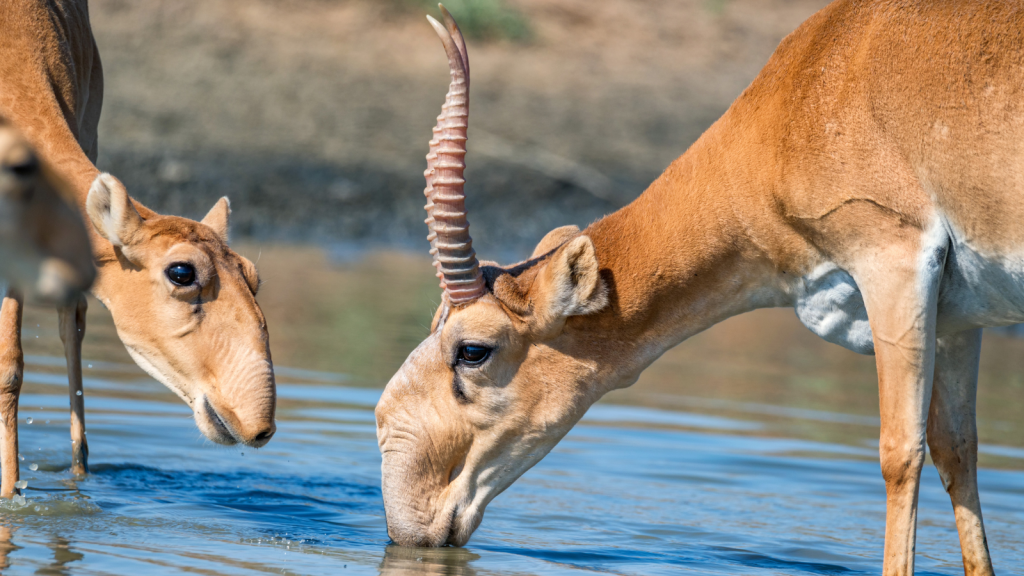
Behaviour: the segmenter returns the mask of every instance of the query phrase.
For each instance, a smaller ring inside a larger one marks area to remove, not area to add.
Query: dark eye
[[[196,276],[194,267],[186,263],[175,263],[168,267],[165,272],[169,280],[174,284],[180,286],[189,286],[193,284]]]
[[[483,346],[471,345],[463,345],[459,350],[457,359],[459,363],[470,365],[478,365],[484,362],[490,355],[492,349]]]

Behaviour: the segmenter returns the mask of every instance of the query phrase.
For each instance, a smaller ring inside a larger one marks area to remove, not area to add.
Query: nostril
[[[273,436],[275,432],[274,428],[267,428],[255,436],[253,440],[255,442],[264,442],[269,440]]]

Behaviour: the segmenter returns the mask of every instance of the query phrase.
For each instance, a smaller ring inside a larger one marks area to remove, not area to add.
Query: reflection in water
[[[84,370],[93,474],[77,480],[66,472],[70,464],[67,391],[59,340],[50,310],[26,310],[26,374],[21,406],[22,478],[28,482],[25,505],[0,502],[0,569],[5,573],[231,574],[260,572],[304,574],[673,574],[685,569],[704,574],[818,574],[878,571],[884,530],[884,489],[877,461],[877,389],[872,361],[823,342],[798,324],[791,311],[766,311],[735,318],[666,353],[632,388],[614,393],[593,409],[553,452],[490,506],[482,525],[467,548],[430,550],[389,547],[379,484],[380,462],[372,412],[384,383],[426,332],[438,292],[426,258],[389,254],[341,266],[316,249],[253,249],[242,252],[256,260],[265,283],[259,294],[270,328],[279,384],[278,435],[262,450],[214,446],[199,435],[183,402],[132,364],[101,305],[90,306]],[[996,569],[1024,566],[1024,342],[987,334],[979,396],[984,466],[978,475]],[[962,571],[950,503],[933,468],[926,468],[920,496],[919,570],[947,575]]]
[[[59,536],[54,536],[50,541],[48,545],[53,551],[53,562],[47,566],[36,571],[36,574],[58,576],[72,573],[69,564],[83,559],[84,555],[71,549],[68,540]]]
[[[385,548],[384,556],[379,567],[381,576],[408,576],[412,575],[435,576],[475,576],[478,572],[469,566],[469,562],[480,559],[479,555],[462,548],[407,548],[390,545]]]
[[[9,555],[19,548],[11,541],[16,528],[5,525],[0,525],[0,571],[5,570],[10,567],[10,562]]]
[[[58,576],[70,574],[72,569],[71,563],[79,561],[85,558],[83,554],[72,549],[71,544],[66,538],[58,535],[51,535],[46,538],[45,546],[52,553],[52,560],[36,568],[35,574],[50,576]],[[5,573],[15,563],[11,556],[24,547],[14,544],[14,536],[18,527],[7,525],[0,525],[0,571]]]

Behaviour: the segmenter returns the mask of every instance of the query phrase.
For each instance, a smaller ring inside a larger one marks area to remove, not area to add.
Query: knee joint
[[[920,471],[923,466],[925,454],[924,441],[923,440],[909,443],[883,443],[880,447],[880,458],[883,477],[887,484],[895,483],[901,484],[909,480],[918,478]]]

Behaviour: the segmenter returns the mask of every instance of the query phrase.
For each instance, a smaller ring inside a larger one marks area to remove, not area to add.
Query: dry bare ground
[[[197,216],[225,193],[234,201],[236,234],[250,237],[339,242],[354,240],[418,246],[424,235],[421,189],[426,142],[448,84],[443,50],[421,13],[405,0],[91,0],[92,22],[105,64],[106,89],[101,131],[101,166],[120,175],[139,198],[161,210]],[[566,223],[584,224],[630,201],[718,117],[758,72],[780,39],[826,2],[819,0],[507,0],[528,21],[533,33],[528,41],[470,41],[473,83],[468,184],[473,234],[482,249],[535,243],[549,228]]]

